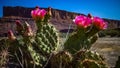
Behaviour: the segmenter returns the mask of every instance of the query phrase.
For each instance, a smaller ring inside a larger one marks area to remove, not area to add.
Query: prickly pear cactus
[[[39,48],[41,49],[42,53],[46,54],[45,55],[49,54],[56,49],[59,43],[58,38],[58,34],[56,29],[49,23],[45,23],[43,26],[42,24],[41,31],[38,31],[36,37],[36,41],[37,43]]]
[[[39,29],[36,34],[35,40],[32,44],[35,46],[28,46],[30,52],[35,63],[36,64],[41,66],[42,67],[48,59],[49,57],[51,52],[52,52],[57,48],[58,44],[58,35],[56,29],[50,24],[47,23],[41,26],[44,26],[42,27],[40,32]]]
[[[97,53],[92,51],[87,50],[87,51],[80,51],[74,55],[74,60],[73,60],[73,64],[75,65],[73,66],[74,68],[107,68],[106,64],[105,64],[103,57]],[[77,62],[75,63],[75,62]],[[75,67],[74,66],[75,66]]]
[[[31,11],[32,18],[34,19],[37,26],[37,30],[34,34],[30,25],[26,22],[25,22],[23,26],[20,22],[21,21],[16,21],[17,31],[19,35],[19,38],[15,36],[13,32],[10,30],[8,33],[8,37],[7,42],[5,41],[6,44],[9,45],[9,50],[11,54],[15,57],[12,61],[16,59],[19,61],[14,61],[14,62],[19,64],[21,68],[35,68],[49,67],[50,65],[50,68],[106,68],[106,67],[103,61],[104,61],[102,57],[98,54],[95,52],[90,51],[91,46],[97,39],[98,38],[97,33],[101,30],[103,30],[106,24],[105,23],[103,20],[97,17],[92,18],[89,14],[88,17],[80,15],[81,16],[76,16],[75,20],[74,21],[77,26],[76,30],[69,37],[63,46],[64,46],[63,51],[58,51],[59,46],[60,48],[58,32],[54,27],[53,25],[49,23],[49,20],[51,16],[51,8],[47,9],[49,10],[47,11],[43,9],[39,9],[39,7],[36,7],[36,9]]]
[[[33,10],[33,14],[32,13],[34,19],[34,15],[36,15],[39,13],[35,14],[34,13],[35,12],[38,10],[42,13],[43,13],[44,17],[39,15],[39,17],[37,16],[35,17],[35,21],[38,29],[37,30],[36,34],[34,38],[34,40],[32,44],[33,45],[35,46],[29,47],[29,50],[31,51],[31,55],[32,55],[34,60],[36,60],[36,63],[41,65],[42,63],[42,67],[48,59],[50,55],[50,53],[51,53],[56,50],[58,45],[59,45],[58,36],[58,32],[57,31],[52,24],[49,23],[49,19],[50,17],[49,12],[50,14],[51,10],[48,10],[47,14],[46,11],[42,9],[41,11],[39,8],[35,8],[37,9]]]
[[[56,53],[53,54],[51,59],[50,62],[51,67],[49,68],[72,68],[72,64],[71,66],[72,60],[72,56],[69,52],[65,51],[60,51],[62,52]]]
[[[49,63],[51,65],[48,67],[55,68],[107,68],[107,67],[102,56],[95,52],[87,50],[88,51],[84,50],[82,50],[76,53],[77,54],[72,55],[68,52],[67,51],[63,51],[56,53],[53,54],[51,59]]]
[[[59,43],[58,42],[58,35],[56,30],[51,24],[45,23],[47,24],[42,25],[43,27],[39,30],[41,31],[38,30],[36,34],[35,41],[31,44],[35,46],[28,46],[28,50],[29,50],[34,61],[36,65],[38,65],[42,67],[43,67],[43,66],[48,59],[50,55],[51,52],[55,51]]]
[[[96,41],[98,37],[97,34],[94,35],[90,37],[88,37],[87,33],[88,32],[83,29],[79,29],[78,27],[77,31],[72,34],[65,43],[64,46],[65,50],[67,50],[71,53],[73,54],[80,50],[81,49],[90,49],[91,45]]]
[[[46,61],[46,58],[38,52],[37,52],[35,48],[34,50],[34,46],[33,48],[30,44],[28,47],[28,51],[29,51],[32,59],[32,63],[39,67],[43,67],[43,63]]]
[[[87,59],[86,59],[79,64],[81,64],[80,67],[78,66],[76,67],[82,68],[101,68],[97,62],[93,60]],[[102,66],[102,68],[103,68],[103,67]]]

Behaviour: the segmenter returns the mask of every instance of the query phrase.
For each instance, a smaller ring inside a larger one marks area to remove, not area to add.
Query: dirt
[[[119,55],[120,57],[120,38],[100,38],[95,42],[97,43],[94,43],[91,49],[91,50],[95,51],[104,56],[105,60],[109,67],[114,67],[116,62],[118,58]]]

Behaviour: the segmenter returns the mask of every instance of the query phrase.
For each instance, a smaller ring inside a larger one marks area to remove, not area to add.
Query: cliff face
[[[35,9],[34,8],[30,8],[20,7],[19,6],[15,7],[11,7],[7,6],[9,7],[3,7],[3,16],[0,20],[0,26],[3,26],[1,27],[0,28],[0,35],[3,34],[5,35],[9,29],[11,29],[15,31],[15,26],[16,28],[15,21],[15,20],[19,20],[23,22],[27,21],[28,22],[31,24],[32,28],[36,29],[35,24],[32,18],[31,17],[31,10]],[[71,27],[71,29],[73,29],[75,25],[74,25],[72,20],[74,19],[76,15],[81,15],[77,13],[69,12],[65,11],[56,9],[52,9],[52,16],[51,20],[50,20],[53,25],[59,30],[68,29],[69,25],[72,24]],[[44,9],[46,9],[45,7]]]
[[[120,28],[120,20],[114,20],[108,19],[104,19],[107,23],[108,21],[108,29]]]
[[[6,7],[7,6],[3,7],[3,16],[19,16],[20,17],[31,18],[31,14],[30,16],[31,12],[31,10],[35,9],[34,8],[30,8],[20,7],[19,6],[15,7],[8,7],[10,6]],[[53,9],[52,10],[52,17],[58,19],[73,19],[76,15],[80,15],[78,13],[68,12],[63,10]],[[46,10],[46,8],[43,8],[44,9]],[[42,9],[42,8],[41,8],[41,9]]]
[[[4,17],[0,18],[0,27],[1,25],[0,30],[0,35],[3,34],[4,34],[10,29],[15,30],[16,25],[15,24],[15,20],[19,20],[23,22],[26,21],[27,21],[31,24],[32,28],[36,29],[35,24],[33,20],[33,18],[32,20],[30,13],[31,15],[31,10],[33,10],[33,8],[28,8],[22,7],[16,6],[18,7],[3,7],[3,16]],[[75,26],[72,20],[74,19],[76,15],[80,15],[79,13],[75,13],[62,10],[54,9],[52,9],[52,16],[51,20],[50,20],[53,25],[59,30],[61,30],[68,29],[70,24],[71,24],[71,29],[74,29],[75,27]],[[118,20],[113,20],[105,19],[108,23],[108,28],[120,28],[120,21]],[[46,9],[45,7],[44,9]]]
[[[20,20],[22,23],[23,25],[25,22],[25,21],[29,23],[31,26],[31,27],[35,33],[36,27],[36,26],[33,20],[34,19],[29,18],[25,18],[19,17],[9,16],[11,17],[6,17],[0,18],[0,36],[7,36],[8,29],[9,31],[10,29],[14,31],[15,33],[16,31],[16,26],[15,22],[16,20]]]

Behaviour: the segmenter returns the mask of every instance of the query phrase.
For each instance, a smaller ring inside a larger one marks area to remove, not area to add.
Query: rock
[[[15,20],[19,20],[23,22],[27,21],[28,22],[30,23],[34,31],[36,29],[35,24],[32,18],[31,17],[31,10],[35,9],[33,8],[28,8],[17,6],[16,7],[4,6],[3,9],[3,16],[4,17],[0,18],[0,36],[6,34],[9,29],[13,29],[11,30],[15,31],[15,26],[16,28],[15,21]],[[66,29],[70,28],[68,27],[71,26],[70,30],[71,29],[74,29],[75,28],[75,24],[73,23],[73,19],[74,19],[76,15],[85,15],[83,14],[77,13],[65,11],[64,10],[52,9],[52,19],[49,21],[60,31]],[[120,21],[118,20],[104,19],[104,20],[108,22],[108,28],[112,29],[115,28],[120,28]],[[47,8],[43,8],[46,9],[47,11]]]

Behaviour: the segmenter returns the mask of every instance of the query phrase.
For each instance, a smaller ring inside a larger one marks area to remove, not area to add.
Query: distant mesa
[[[31,10],[35,9],[33,8],[29,8],[17,6],[15,7],[8,6],[4,6],[3,9],[3,16],[4,17],[0,18],[0,35],[2,35],[6,34],[9,29],[11,29],[15,31],[15,26],[16,28],[15,21],[15,20],[19,20],[23,22],[25,21],[29,22],[34,29],[35,31],[36,27],[32,18],[31,17]],[[70,24],[72,24],[70,29],[72,30],[76,27],[75,26],[73,22],[73,18],[74,19],[76,15],[85,15],[80,13],[69,12],[64,10],[52,9],[52,16],[51,20],[50,20],[53,25],[61,32],[61,31],[63,32],[67,31],[67,28],[68,30]],[[113,28],[111,29],[116,28],[120,28],[120,21],[118,20],[104,19],[105,20],[108,22],[108,27],[109,29]],[[44,9],[46,9],[45,7]]]
[[[3,9],[3,16],[6,16],[4,17],[9,16],[16,16],[28,18],[31,18],[31,14],[30,16],[31,13],[31,10],[35,9],[33,8],[29,8],[17,6],[16,7],[4,6]],[[69,12],[64,10],[52,9],[52,17],[54,18],[56,18],[67,19],[65,18],[70,19],[68,18],[72,19],[71,18],[73,19],[76,15],[80,15],[80,13]],[[47,11],[47,8],[40,8],[42,9],[46,9]],[[84,15],[83,13],[82,15]],[[9,11],[9,12],[8,13],[8,11]]]

